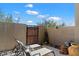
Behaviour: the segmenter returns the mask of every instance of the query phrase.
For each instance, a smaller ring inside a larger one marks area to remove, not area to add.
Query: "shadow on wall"
[[[8,49],[13,49],[16,46],[17,43],[16,43],[15,38],[21,40],[24,44],[26,40],[26,33],[25,32],[26,32],[26,25],[22,25],[22,24],[13,24],[13,23],[0,23],[0,50],[8,50]],[[14,38],[14,37],[16,37]]]

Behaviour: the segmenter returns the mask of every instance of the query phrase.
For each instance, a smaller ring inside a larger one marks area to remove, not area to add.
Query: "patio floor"
[[[68,56],[68,55],[61,54],[59,53],[59,50],[53,47],[50,46],[48,45],[42,45],[42,48],[46,48],[54,51],[54,53],[53,52],[49,53],[44,56],[54,56],[55,53],[55,56]],[[22,50],[20,49],[20,50],[18,50],[18,53],[15,53],[15,51],[17,51],[16,49],[18,48],[15,49],[10,51],[5,51],[0,53],[1,56],[10,56],[11,55],[11,56],[17,56],[16,54],[18,54],[20,52],[20,55],[18,55],[18,56],[25,56],[25,55],[23,55],[23,52],[21,52]],[[41,47],[37,49],[40,49]],[[45,51],[42,51],[42,52],[45,52]],[[21,51],[20,51],[21,50]]]
[[[59,53],[59,49],[57,49],[53,47],[46,45],[41,46],[44,47],[54,51],[56,57],[57,56],[69,56],[67,55],[61,54]],[[50,53],[46,56],[54,56],[54,54],[52,53]]]

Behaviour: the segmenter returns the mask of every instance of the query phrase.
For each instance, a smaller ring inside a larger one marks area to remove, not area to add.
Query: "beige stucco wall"
[[[15,38],[22,41],[25,45],[26,43],[26,25],[21,24],[17,24],[15,25],[14,34]]]
[[[76,27],[75,30],[75,36],[74,34],[75,38],[75,40],[78,44],[79,42],[79,27]]]
[[[79,3],[75,3],[75,24],[76,22],[75,31],[75,41],[79,43]]]
[[[75,18],[76,26],[79,27],[79,3],[75,3]]]
[[[50,44],[55,45],[61,45],[67,40],[74,40],[75,36],[74,38],[74,32],[75,28],[73,27],[68,27],[64,28],[61,28],[57,29],[53,28],[49,28],[47,29],[48,33],[49,39]]]
[[[15,45],[16,43],[15,40],[10,36],[9,31],[10,33],[13,33],[13,31],[11,25],[10,26],[7,24],[0,23],[0,50],[7,50],[7,49],[11,49],[14,48]],[[9,29],[11,29],[10,31],[7,29],[7,30],[5,28],[7,25]],[[5,27],[4,26],[5,26]],[[4,30],[5,29],[5,30]]]
[[[19,40],[20,40],[25,43],[26,41],[26,26],[22,24],[16,24],[7,23],[3,24],[5,23],[0,23],[0,50],[4,50],[13,49],[17,43],[16,44],[15,38]],[[14,26],[16,25],[16,27]]]

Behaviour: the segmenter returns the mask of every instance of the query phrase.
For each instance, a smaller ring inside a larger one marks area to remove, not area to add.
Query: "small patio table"
[[[48,53],[52,53],[52,51],[55,57],[54,51],[46,48],[42,48],[31,52],[31,54],[32,56],[38,53],[42,56],[44,56],[48,54]]]
[[[35,50],[41,47],[41,45],[37,44],[34,44],[30,45],[30,48],[33,50]]]

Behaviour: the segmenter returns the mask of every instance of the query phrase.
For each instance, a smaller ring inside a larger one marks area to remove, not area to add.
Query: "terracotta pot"
[[[68,52],[70,56],[79,56],[79,45],[73,45],[68,48]]]

